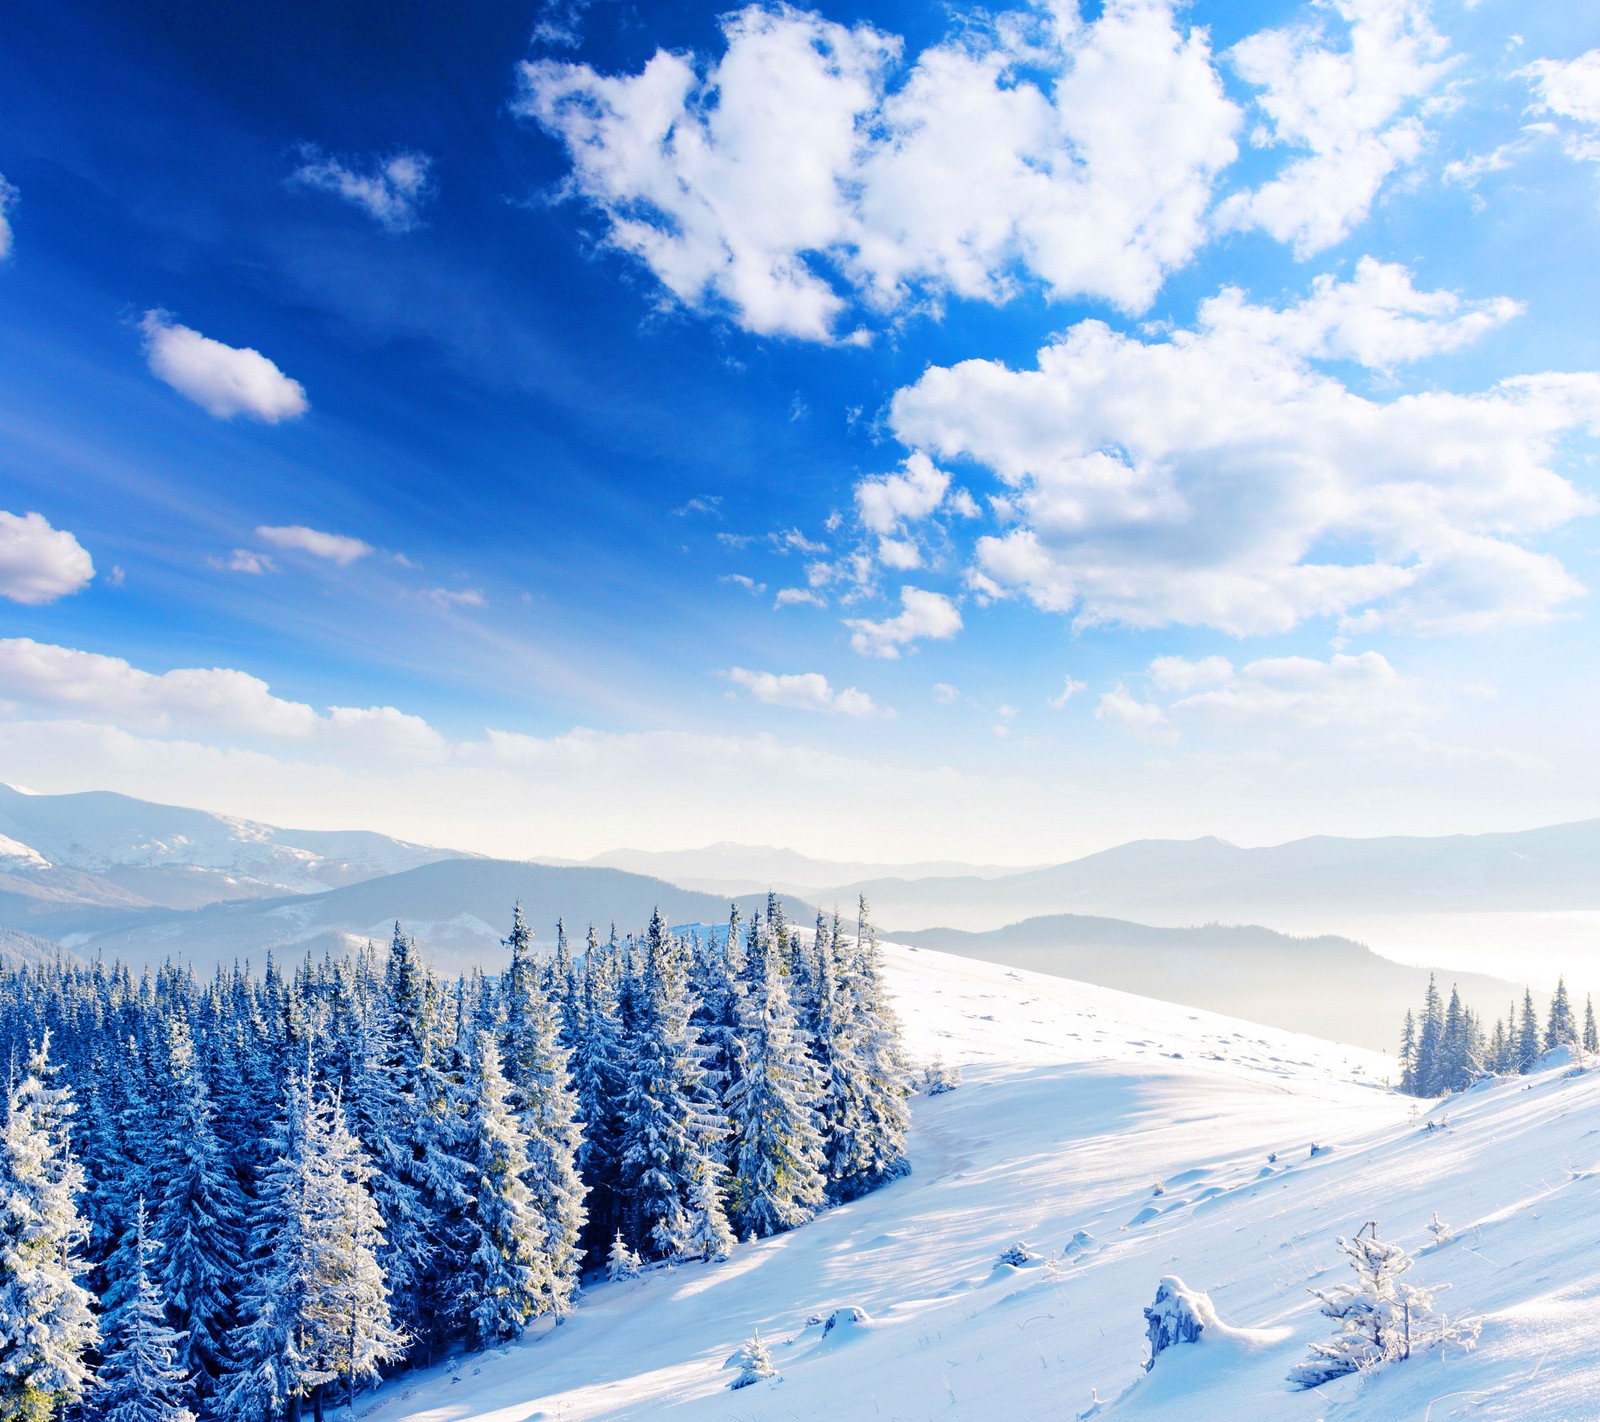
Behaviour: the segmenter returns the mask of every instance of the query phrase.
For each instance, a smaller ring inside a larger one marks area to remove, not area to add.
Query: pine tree
[[[1536,1066],[1540,1053],[1540,1036],[1538,1020],[1530,991],[1526,989],[1518,1038],[1518,1071],[1523,1074],[1530,1072]]]
[[[638,1256],[625,1242],[619,1229],[615,1235],[607,1258],[606,1271],[608,1281],[613,1283],[636,1278],[640,1272],[641,1262]]]
[[[214,1128],[215,1113],[186,1025],[180,1017],[170,1024],[169,1129],[161,1163],[152,1176],[156,1205],[149,1229],[159,1245],[155,1267],[159,1293],[183,1323],[181,1366],[205,1385],[222,1370],[223,1341],[232,1323],[232,1300],[243,1274],[243,1197]]]
[[[714,1162],[713,1148],[721,1132],[706,1095],[699,1048],[691,1032],[682,945],[668,933],[658,910],[653,916],[646,940],[643,979],[633,993],[637,1021],[624,1104],[622,1178],[632,1236],[648,1240],[657,1257],[670,1258],[681,1254],[688,1245],[691,1221],[687,1203],[695,1182]]]
[[[1563,977],[1558,979],[1557,987],[1553,996],[1543,1041],[1544,1050],[1548,1051],[1560,1046],[1577,1044],[1579,1039],[1578,1028]]]
[[[454,1281],[460,1311],[469,1324],[469,1341],[478,1348],[517,1337],[533,1316],[554,1307],[555,1285],[550,1258],[543,1252],[544,1223],[523,1179],[529,1169],[526,1145],[512,1101],[512,1089],[502,1070],[498,1046],[492,1034],[478,1036],[471,1103],[464,1141],[471,1198],[462,1220],[464,1262]]]
[[[737,1078],[726,1102],[733,1133],[730,1191],[732,1223],[740,1233],[764,1236],[793,1228],[812,1218],[823,1202],[825,1179],[822,1171],[819,1135],[813,1106],[815,1083],[787,989],[779,943],[766,923],[752,924],[739,1017]]]
[[[1416,1074],[1416,1056],[1417,1046],[1415,1020],[1413,1015],[1408,1009],[1403,1022],[1399,1061],[1401,1071],[1399,1089],[1406,1094],[1418,1094]]]
[[[577,1161],[580,1177],[590,1191],[587,1198],[589,1225],[585,1237],[590,1255],[599,1255],[609,1234],[618,1230],[622,1222],[621,1172],[622,1104],[628,1081],[623,1063],[626,1051],[618,999],[619,965],[611,952],[601,950],[591,924],[583,965],[579,1008],[582,1026],[572,1061],[573,1081],[582,1128]]]
[[[882,984],[879,949],[865,896],[858,900],[857,936],[845,963],[845,980],[849,993],[852,1017],[849,1034],[854,1044],[852,1070],[859,1075],[860,1099],[852,1159],[843,1163],[835,1189],[838,1199],[850,1199],[909,1173],[910,1167],[906,1154],[906,1135],[909,1125],[907,1072],[900,1044],[900,1025]]]
[[[570,1310],[581,1265],[580,1239],[586,1220],[584,1205],[585,1187],[576,1165],[583,1138],[556,1006],[537,981],[530,951],[531,938],[517,906],[511,933],[504,945],[513,953],[505,984],[506,1073],[526,1151],[526,1163],[522,1173],[539,1227],[539,1247],[546,1264],[547,1308],[561,1316]]]
[[[348,1130],[339,1103],[316,1095],[308,1072],[290,1077],[274,1141],[276,1158],[265,1174],[252,1233],[252,1273],[240,1305],[242,1321],[230,1340],[233,1368],[219,1392],[219,1409],[226,1418],[247,1422],[288,1408],[290,1422],[296,1422],[307,1397],[320,1414],[326,1385],[342,1377],[351,1393],[356,1384],[378,1378],[382,1364],[403,1354],[406,1340],[391,1318],[387,1289],[375,1257],[383,1227],[367,1187],[372,1169],[358,1141]]]
[[[1597,1028],[1592,999],[1591,995],[1586,997],[1585,1017],[1582,1035],[1582,1046],[1585,1052],[1600,1052],[1600,1032]]]
[[[1434,976],[1430,974],[1421,1020],[1418,1030],[1415,1060],[1415,1089],[1417,1094],[1430,1097],[1442,1094],[1444,1088],[1441,1083],[1441,1054],[1445,1023],[1443,1005]]]
[[[9,1093],[4,1124],[0,1131],[0,1422],[48,1422],[61,1407],[79,1400],[89,1379],[84,1354],[97,1340],[97,1328],[90,1311],[90,1294],[77,1282],[85,1267],[76,1252],[88,1233],[75,1205],[84,1177],[68,1146],[68,1125],[74,1108],[70,1089],[50,1085],[49,1034],[45,1032],[20,1081]]]
[[[105,1344],[95,1400],[97,1415],[106,1422],[193,1422],[191,1375],[183,1360],[189,1351],[183,1333],[166,1325],[166,1301],[154,1275],[161,1247],[150,1232],[145,1203],[141,1197],[121,1247],[130,1255],[131,1290],[122,1306],[104,1317]]]

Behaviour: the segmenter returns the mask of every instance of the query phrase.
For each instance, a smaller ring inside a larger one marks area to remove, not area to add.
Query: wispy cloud
[[[274,547],[283,550],[300,552],[333,562],[344,568],[374,552],[372,545],[358,538],[316,530],[302,525],[284,526],[260,526],[255,531],[257,537]]]
[[[301,150],[301,162],[289,181],[329,192],[358,207],[391,232],[406,232],[419,224],[419,208],[433,194],[430,179],[431,159],[426,155],[409,150],[370,160],[362,167],[351,166],[311,145]]]

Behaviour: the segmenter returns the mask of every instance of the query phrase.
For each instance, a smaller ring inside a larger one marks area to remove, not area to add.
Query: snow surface
[[[1591,1422],[1600,1414],[1600,1073],[1555,1060],[1541,1073],[1426,1104],[1386,1092],[1383,1056],[1095,987],[926,951],[887,946],[884,957],[915,1057],[942,1056],[965,1073],[958,1090],[915,1102],[911,1176],[789,1234],[738,1246],[729,1262],[650,1271],[633,1281],[591,1284],[575,1316],[520,1343],[397,1380],[357,1409],[374,1422],[513,1422],[666,1416],[685,1419],[1114,1419],[1213,1422],[1491,1418]],[[1307,1289],[1340,1282],[1348,1270],[1334,1243],[1369,1221],[1419,1256],[1408,1278],[1421,1285],[1453,1284],[1441,1306],[1483,1319],[1477,1350],[1436,1352],[1306,1393],[1287,1387],[1288,1368],[1331,1329]],[[1167,1275],[1208,1296],[1223,1326],[1163,1353],[1147,1375],[1144,1310]],[[723,1362],[758,1329],[781,1376],[732,1393]],[[1044,1257],[1015,1268],[995,1261],[1019,1240]],[[1427,1227],[1435,1210],[1456,1234],[1438,1247]]]

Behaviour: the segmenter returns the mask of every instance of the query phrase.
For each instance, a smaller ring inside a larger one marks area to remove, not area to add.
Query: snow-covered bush
[[[1209,1297],[1204,1293],[1188,1289],[1177,1277],[1167,1276],[1160,1281],[1154,1303],[1144,1311],[1151,1354],[1145,1365],[1146,1372],[1153,1368],[1157,1357],[1168,1348],[1180,1344],[1196,1342],[1207,1327],[1217,1323],[1217,1316]]]
[[[961,1083],[962,1075],[960,1067],[946,1064],[941,1056],[936,1055],[926,1066],[923,1073],[922,1084],[924,1094],[931,1097],[953,1090]]]
[[[1450,1243],[1454,1237],[1454,1233],[1450,1226],[1441,1220],[1435,1209],[1427,1228],[1434,1238],[1434,1247],[1441,1247]]]
[[[1024,1267],[1039,1260],[1042,1256],[1024,1242],[1018,1241],[999,1254],[996,1266]]]
[[[1329,1291],[1314,1290],[1324,1314],[1341,1325],[1330,1340],[1312,1344],[1307,1357],[1289,1372],[1289,1382],[1308,1389],[1350,1373],[1371,1369],[1445,1342],[1458,1342],[1469,1348],[1478,1336],[1479,1324],[1470,1320],[1447,1321],[1433,1306],[1434,1291],[1406,1283],[1401,1276],[1412,1267],[1412,1258],[1400,1245],[1379,1239],[1374,1221],[1351,1239],[1339,1238],[1338,1248],[1349,1257],[1356,1281]]]
[[[608,1255],[606,1267],[606,1274],[609,1281],[614,1282],[636,1278],[640,1272],[641,1262],[639,1257],[625,1242],[619,1229],[616,1233]]]
[[[740,1369],[738,1376],[729,1384],[730,1389],[740,1389],[777,1375],[767,1346],[757,1330],[727,1361],[724,1366],[730,1368],[736,1367]]]

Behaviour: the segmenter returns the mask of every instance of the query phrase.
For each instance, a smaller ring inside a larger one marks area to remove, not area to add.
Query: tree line
[[[1563,977],[1559,980],[1543,1028],[1530,991],[1526,988],[1520,1014],[1516,1003],[1486,1031],[1478,1014],[1463,1004],[1454,986],[1446,1004],[1431,974],[1420,1015],[1407,1012],[1402,1029],[1399,1061],[1401,1072],[1399,1090],[1415,1096],[1435,1097],[1461,1090],[1486,1075],[1516,1075],[1530,1072],[1544,1053],[1564,1045],[1600,1052],[1600,1038],[1591,998],[1586,996],[1583,1023],[1579,1023]]]
[[[773,1235],[907,1173],[908,1075],[864,900],[852,935],[819,915],[814,934],[793,930],[773,895],[764,914],[707,934],[673,935],[657,912],[643,935],[588,937],[576,956],[561,928],[551,957],[537,955],[519,905],[513,915],[505,971],[441,980],[398,924],[388,948],[306,961],[287,976],[270,957],[261,977],[238,965],[205,980],[171,961],[136,977],[121,964],[28,966],[0,975],[0,1042],[13,1066],[0,1140],[0,1422],[47,1422],[66,1406],[109,1422],[249,1422],[302,1416],[400,1369],[517,1337],[534,1318],[570,1313],[586,1266],[725,1258],[737,1238]]]

